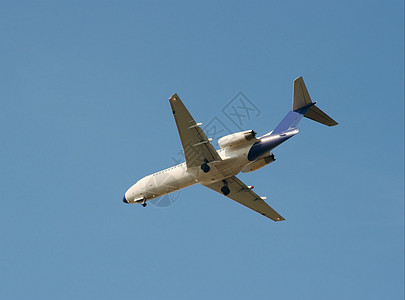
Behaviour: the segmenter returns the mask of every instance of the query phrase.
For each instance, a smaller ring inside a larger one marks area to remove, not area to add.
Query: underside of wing
[[[225,186],[227,186],[229,190],[229,194],[225,195],[229,198],[275,221],[281,221],[286,220],[266,203],[263,198],[259,196],[235,176],[231,176],[233,177],[228,178],[223,181],[219,181],[205,186],[211,189],[224,195],[223,191],[220,190]]]
[[[201,123],[197,124],[180,99],[177,94],[174,94],[169,100],[176,123],[180,137],[185,157],[187,168],[199,166],[207,162],[220,161],[221,159],[217,152],[208,139],[204,132],[200,127]]]

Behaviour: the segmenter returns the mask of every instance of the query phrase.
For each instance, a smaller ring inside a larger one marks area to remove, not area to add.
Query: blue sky
[[[205,299],[209,298],[238,299],[270,298],[299,299],[404,299],[404,1],[278,1],[149,2],[145,1],[0,1],[0,132],[1,136],[0,209],[0,299]],[[255,188],[287,221],[275,223],[201,186],[194,186],[181,191],[176,201],[169,207],[126,205],[121,201],[124,192],[141,177],[171,165],[181,146],[168,101],[169,96],[177,92],[196,120],[205,124],[216,118],[233,131],[239,130],[221,111],[241,91],[258,109],[259,113],[243,120],[243,129],[255,129],[260,135],[272,130],[291,108],[292,81],[302,75],[314,101],[341,124],[331,129],[306,119],[300,123],[301,133],[275,150],[276,162],[253,173],[240,175],[241,179]]]

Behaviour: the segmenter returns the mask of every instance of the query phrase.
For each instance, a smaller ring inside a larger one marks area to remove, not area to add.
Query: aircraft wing
[[[230,193],[226,196],[229,198],[273,220],[274,221],[281,221],[286,220],[280,215],[272,208],[259,196],[248,187],[240,180],[236,176],[232,176],[232,177],[225,179],[230,190]],[[223,181],[219,181],[211,184],[203,185],[213,190],[222,194],[221,189],[224,185]]]
[[[201,122],[197,124],[180,99],[177,94],[174,94],[169,100],[176,123],[184,152],[186,163],[188,168],[192,167],[201,166],[204,162],[221,161],[220,156],[212,145],[202,129],[200,128]]]

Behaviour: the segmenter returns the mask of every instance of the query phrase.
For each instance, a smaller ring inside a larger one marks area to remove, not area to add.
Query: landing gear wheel
[[[144,207],[148,206],[147,205],[147,203],[142,203],[141,205]]]
[[[210,165],[209,167],[208,162],[206,159],[202,165],[201,164],[201,169],[202,169],[204,173],[206,173],[210,171]]]
[[[221,192],[226,196],[230,193],[230,189],[226,186],[224,186],[221,188]]]

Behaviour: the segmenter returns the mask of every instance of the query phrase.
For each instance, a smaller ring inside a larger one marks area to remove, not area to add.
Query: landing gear
[[[226,181],[224,179],[223,181],[224,185],[221,189],[221,191],[226,197],[230,192],[230,190],[228,186]]]
[[[144,207],[148,206],[147,205],[147,203],[142,203],[141,205]]]
[[[221,192],[226,196],[230,193],[230,189],[226,186],[224,186],[221,188]]]
[[[210,166],[208,164],[208,160],[205,159],[203,164],[201,165],[201,169],[202,169],[204,173],[206,173],[210,171]]]

